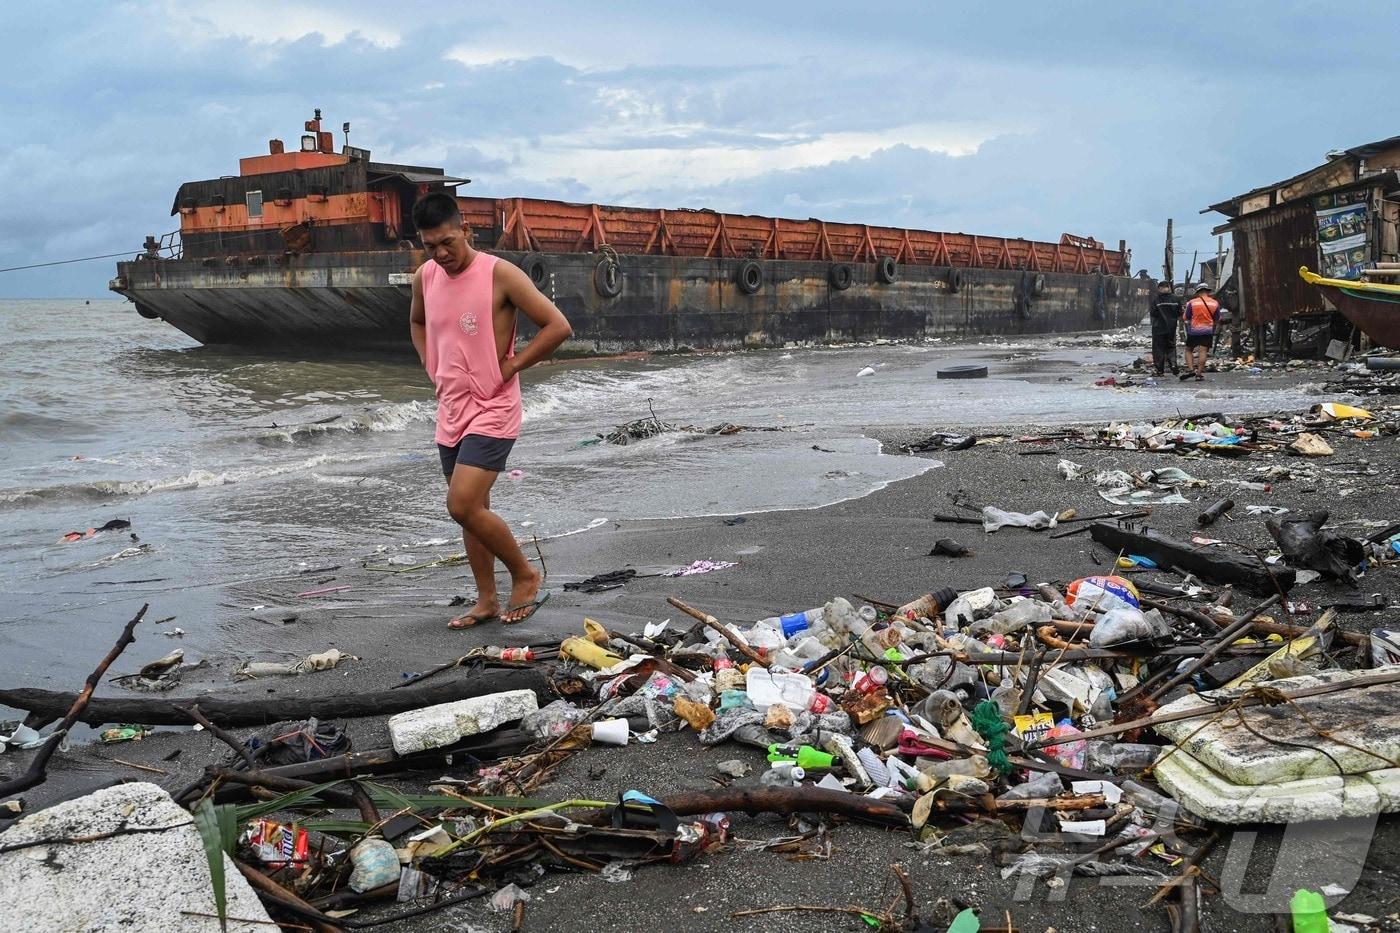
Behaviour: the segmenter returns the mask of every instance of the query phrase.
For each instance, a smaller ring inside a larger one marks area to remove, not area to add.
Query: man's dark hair
[[[412,215],[415,226],[419,229],[432,229],[447,223],[460,223],[461,219],[459,209],[454,197],[444,192],[433,192],[422,197],[413,206]]]
[[[1158,282],[1158,289],[1163,288],[1172,289],[1172,283],[1166,280],[1162,280]]]

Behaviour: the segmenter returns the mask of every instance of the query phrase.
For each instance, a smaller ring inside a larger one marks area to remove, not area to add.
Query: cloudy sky
[[[176,228],[168,210],[180,182],[236,173],[238,156],[258,154],[271,136],[294,140],[314,106],[379,160],[437,165],[473,179],[470,194],[536,196],[657,207],[694,207],[1048,239],[1069,232],[1130,243],[1136,267],[1159,271],[1166,217],[1175,217],[1184,268],[1193,249],[1213,250],[1215,216],[1197,214],[1208,203],[1311,167],[1330,150],[1400,134],[1400,99],[1393,91],[1400,6],[1391,2],[1051,2],[840,4],[806,2],[610,3],[204,0],[198,2],[20,3],[7,12],[28,22],[1,39],[0,268],[139,248],[143,236]],[[115,259],[0,275],[0,297],[103,296]]]

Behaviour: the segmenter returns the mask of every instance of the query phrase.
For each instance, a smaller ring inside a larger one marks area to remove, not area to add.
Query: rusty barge
[[[1096,240],[1065,235],[1056,243],[854,224],[720,213],[708,210],[658,210],[522,198],[456,197],[476,245],[521,266],[569,318],[575,333],[569,349],[580,354],[640,350],[733,348],[943,336],[1039,334],[1110,329],[1140,321],[1150,281],[1129,277],[1129,253],[1122,242],[1112,251]],[[369,151],[346,145],[338,152],[317,111],[293,152],[274,138],[267,154],[241,159],[239,175],[182,184],[171,209],[181,225],[176,233],[147,238],[143,252],[119,264],[109,288],[133,301],[142,317],[164,320],[201,343],[328,352],[339,349],[410,349],[407,327],[411,272],[425,260],[410,218],[413,201],[429,191],[453,191],[469,182],[436,168],[374,162]]]

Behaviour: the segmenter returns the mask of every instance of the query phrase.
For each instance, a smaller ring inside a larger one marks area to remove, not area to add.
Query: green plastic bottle
[[[816,749],[809,745],[802,745],[796,748],[792,745],[772,744],[769,748],[768,761],[772,763],[783,761],[792,761],[805,770],[824,770],[831,769],[834,764],[834,756]]]
[[[1324,898],[1320,893],[1300,888],[1293,896],[1290,903],[1294,933],[1328,933],[1329,925]]]
[[[971,908],[967,908],[957,915],[948,929],[947,933],[978,933],[980,929],[980,920],[976,912]]]

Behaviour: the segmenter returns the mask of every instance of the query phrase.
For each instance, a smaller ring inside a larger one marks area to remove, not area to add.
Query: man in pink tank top
[[[490,492],[520,432],[522,410],[518,373],[549,357],[573,332],[565,317],[517,266],[475,249],[453,196],[433,192],[414,205],[413,218],[426,253],[431,257],[413,275],[410,330],[413,343],[434,385],[439,404],[435,437],[448,483],[447,509],[462,528],[464,543],[477,588],[477,603],[449,626],[463,629],[483,621],[522,622],[542,604],[540,572],[530,565],[505,521],[490,510]],[[515,350],[517,311],[526,315],[540,330],[517,354]],[[512,576],[511,592],[503,607],[496,591],[495,560],[500,559]]]

